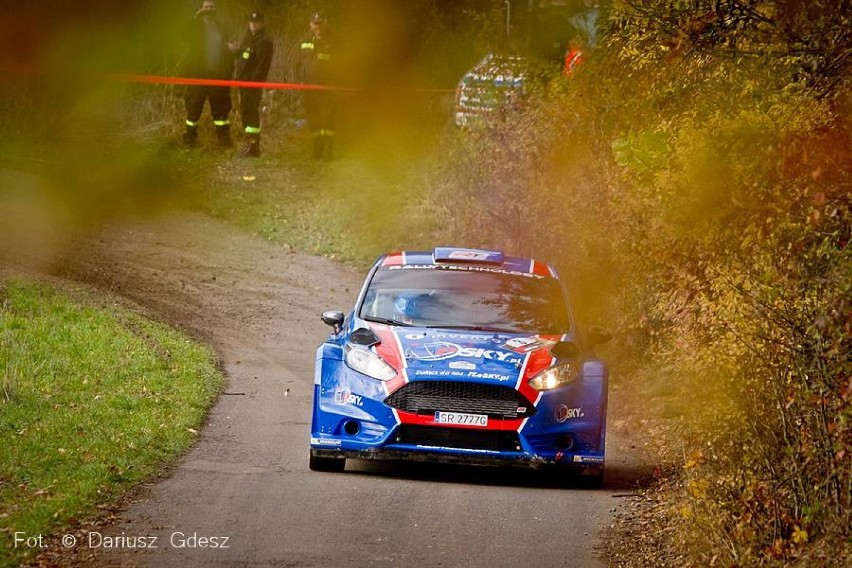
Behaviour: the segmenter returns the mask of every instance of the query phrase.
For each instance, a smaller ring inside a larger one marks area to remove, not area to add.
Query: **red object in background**
[[[572,75],[576,66],[580,64],[585,60],[582,52],[578,47],[570,47],[566,53],[564,62],[563,75],[567,77]]]

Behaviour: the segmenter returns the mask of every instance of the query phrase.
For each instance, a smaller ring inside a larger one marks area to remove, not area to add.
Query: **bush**
[[[841,4],[829,1],[795,9],[783,2],[633,2],[614,10],[606,46],[592,55],[570,80],[557,77],[499,123],[456,137],[449,160],[433,182],[436,202],[452,233],[475,242],[555,259],[573,287],[582,321],[613,322],[618,340],[613,352],[622,382],[632,382],[657,397],[639,405],[676,420],[664,445],[681,450],[668,522],[693,564],[755,565],[788,564],[801,560],[843,564],[849,557],[848,539],[852,518],[852,474],[850,470],[850,354],[849,163],[849,78],[838,50],[849,42],[849,32],[836,26]]]

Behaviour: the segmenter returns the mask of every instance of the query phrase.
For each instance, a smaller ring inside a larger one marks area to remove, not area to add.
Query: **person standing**
[[[265,32],[265,20],[263,14],[256,12],[252,12],[249,18],[248,31],[240,43],[233,42],[228,45],[237,55],[235,67],[235,78],[240,81],[266,82],[273,55],[274,48],[272,40]],[[254,87],[239,87],[241,120],[245,131],[245,143],[241,150],[242,155],[249,157],[256,157],[260,155],[260,135],[261,129],[259,108],[263,94],[263,89]]]
[[[328,85],[333,83],[333,45],[329,38],[327,21],[323,15],[317,13],[312,16],[310,23],[310,33],[300,44],[300,75],[303,83],[315,85]],[[334,91],[325,89],[310,89],[304,91],[303,101],[308,125],[312,138],[312,157],[316,159],[329,160],[332,156],[335,134],[336,104]]]
[[[217,17],[215,0],[204,0],[200,8],[196,13],[188,34],[189,48],[187,64],[187,75],[193,78],[227,80],[231,79],[233,64],[232,56],[228,48],[226,35]],[[182,141],[189,147],[197,146],[198,126],[204,107],[205,101],[209,101],[210,109],[219,143],[226,148],[231,146],[229,114],[231,109],[230,86],[187,85],[185,96],[186,126]]]

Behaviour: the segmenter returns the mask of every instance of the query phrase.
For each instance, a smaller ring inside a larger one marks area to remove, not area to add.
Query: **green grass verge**
[[[381,154],[347,153],[330,163],[314,162],[301,155],[303,140],[294,140],[286,150],[263,155],[258,159],[243,159],[230,152],[216,152],[208,148],[191,150],[178,149],[173,157],[175,166],[187,173],[186,178],[195,181],[189,184],[187,196],[189,207],[237,226],[249,233],[275,243],[337,259],[360,268],[368,266],[379,255],[392,250],[434,246],[432,234],[437,220],[423,213],[422,198],[426,193],[425,173],[428,167],[426,156],[403,150]]]
[[[49,535],[93,513],[97,505],[116,498],[122,491],[147,478],[194,443],[195,433],[220,387],[223,377],[215,366],[212,352],[173,330],[147,320],[123,307],[107,305],[82,289],[64,291],[48,285],[15,279],[0,283],[0,448],[0,566],[14,566],[34,551],[14,545],[14,532]]]

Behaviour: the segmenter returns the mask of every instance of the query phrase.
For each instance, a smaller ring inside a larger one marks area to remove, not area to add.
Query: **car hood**
[[[392,330],[408,380],[450,380],[515,385],[524,369],[524,364],[528,356],[539,351],[545,351],[557,341],[560,337],[459,330],[412,328],[396,328]],[[550,365],[550,357],[536,356],[536,360],[546,359],[545,364]]]

